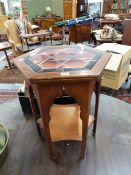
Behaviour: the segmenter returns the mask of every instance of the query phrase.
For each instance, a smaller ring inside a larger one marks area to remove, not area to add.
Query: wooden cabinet
[[[63,0],[63,10],[64,20],[67,20],[72,18],[76,18],[76,13],[77,5],[77,1],[75,0]]]
[[[72,0],[63,0],[63,10],[64,16],[64,20],[67,20],[72,18]]]
[[[126,14],[127,13],[128,5],[127,1],[129,0],[112,0],[111,3],[111,13],[120,14]]]
[[[110,9],[111,5],[110,0],[105,0],[103,1],[103,5],[102,16],[103,16],[110,13],[110,11],[111,7]]]
[[[61,21],[64,19],[61,17],[42,17],[40,18],[35,18],[33,19],[34,23],[35,24],[40,26],[41,27],[43,28],[41,29],[49,29],[49,27],[54,25],[56,22]]]
[[[131,0],[110,0],[112,1],[108,0],[104,0],[103,3],[103,16],[106,14],[110,13],[115,14],[119,14],[117,15],[123,16],[121,15],[126,16],[131,15]]]
[[[28,16],[28,11],[27,4],[28,0],[21,0],[22,11],[24,16]]]
[[[70,33],[70,37],[69,40],[73,42],[75,42],[75,44],[85,42],[85,41],[89,41],[90,43],[91,37],[91,28],[92,28],[91,24],[78,24],[71,26],[69,29]]]

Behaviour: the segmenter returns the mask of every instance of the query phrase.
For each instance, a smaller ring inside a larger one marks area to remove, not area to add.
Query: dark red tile
[[[66,62],[65,61],[65,65],[66,65],[70,68],[83,68],[86,64],[86,62],[82,60],[70,60]]]
[[[58,62],[53,60],[48,60],[39,65],[40,67],[44,69],[48,69],[57,68],[61,63]]]

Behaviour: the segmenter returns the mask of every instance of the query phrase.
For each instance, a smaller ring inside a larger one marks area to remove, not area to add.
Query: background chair
[[[26,33],[30,34],[37,33],[33,30],[32,25],[29,21],[28,21],[25,22]],[[40,39],[37,37],[32,37],[34,38],[29,38],[28,41],[29,44],[34,43],[40,42]]]
[[[51,27],[52,31],[51,32],[51,36],[46,36],[45,40],[46,39],[47,40],[51,40],[51,46],[53,42],[54,45],[53,41],[57,41],[56,44],[57,45],[68,44],[66,45],[70,44],[69,38],[70,32],[68,28],[66,27],[60,27],[55,26]]]
[[[60,41],[60,44],[68,44],[66,45],[70,44],[69,35],[70,37],[70,32],[68,28],[64,27],[61,28],[57,30],[59,31],[57,33],[55,32],[52,33],[51,40],[58,41]],[[52,44],[52,41],[51,42]]]
[[[22,54],[24,52],[19,51],[17,48],[17,46],[21,46],[22,44],[21,37],[20,39],[20,34],[17,28],[16,23],[14,19],[9,20],[5,21],[4,25],[5,27],[8,40],[12,47],[13,53],[15,57]]]

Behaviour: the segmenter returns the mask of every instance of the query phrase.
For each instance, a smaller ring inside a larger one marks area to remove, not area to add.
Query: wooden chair
[[[37,33],[32,29],[32,24],[28,21],[25,22],[26,32],[29,34]],[[29,39],[28,38],[28,43],[35,43],[40,42],[40,38],[36,37],[34,37]]]
[[[60,42],[56,44],[58,45],[61,44],[65,44],[69,45],[70,43],[69,37],[70,33],[69,29],[65,27],[56,28],[54,25],[52,28],[52,33],[51,37],[49,36],[46,37],[47,40],[51,40],[51,46],[52,44],[53,39],[54,41],[58,41]]]
[[[61,41],[60,45],[61,44],[68,44],[66,45],[70,44],[69,37],[70,33],[68,28],[63,27],[63,28],[58,30],[58,33],[53,32],[53,36],[52,34],[51,39],[57,41]]]
[[[20,39],[20,34],[17,28],[16,23],[14,19],[9,20],[5,21],[4,25],[5,27],[8,40],[12,47],[13,53],[15,57],[22,54],[24,52],[19,51],[17,48],[17,46],[21,46],[22,44],[21,37]]]

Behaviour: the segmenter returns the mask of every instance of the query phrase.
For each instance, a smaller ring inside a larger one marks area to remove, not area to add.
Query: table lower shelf
[[[82,139],[82,121],[80,118],[80,108],[78,104],[60,105],[53,104],[50,110],[50,115],[51,119],[49,124],[51,137],[51,141],[53,142],[65,140],[74,140],[81,141]],[[89,118],[88,127],[94,122],[94,116],[90,115],[89,114]],[[39,123],[41,128],[43,128],[43,125],[41,117],[37,122]]]

